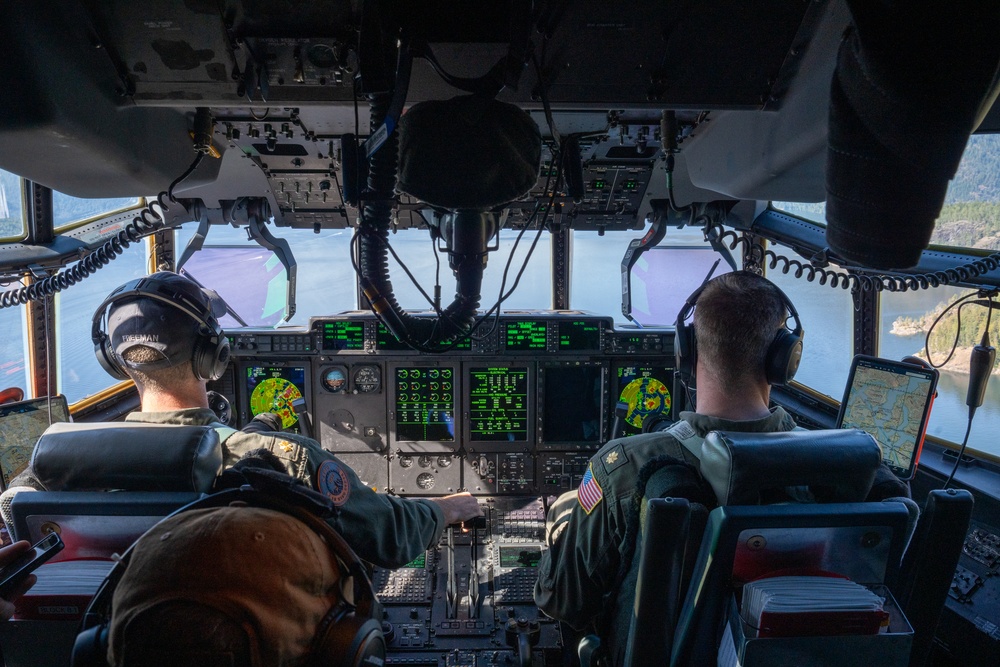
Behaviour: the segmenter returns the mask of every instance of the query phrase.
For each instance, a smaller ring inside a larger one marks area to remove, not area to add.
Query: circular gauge
[[[401,467],[406,468],[412,467],[413,463],[413,458],[410,456],[401,456],[399,461]]]
[[[315,67],[327,69],[332,67],[338,64],[338,58],[337,53],[333,46],[326,44],[316,43],[309,46],[306,53],[308,59]]]
[[[421,455],[418,459],[418,465],[423,468],[427,468],[431,466],[432,460],[430,456],[426,455]]]
[[[433,488],[436,482],[436,480],[433,474],[424,472],[417,476],[416,483],[419,488],[423,490],[429,490]]]
[[[283,428],[290,428],[299,420],[294,408],[294,402],[302,400],[302,393],[293,383],[283,378],[272,378],[263,379],[253,390],[250,397],[250,403],[251,411],[254,416],[266,412],[278,415],[281,419]]]
[[[347,388],[347,372],[345,367],[336,366],[324,370],[322,375],[321,382],[324,388],[328,391],[335,394],[343,393]]]
[[[451,457],[443,455],[437,457],[437,465],[441,468],[445,468],[451,465],[452,462]]]
[[[358,367],[354,370],[353,381],[356,393],[373,393],[379,391],[381,384],[381,373],[377,366],[364,365]]]
[[[671,405],[671,395],[669,390],[660,380],[650,377],[642,377],[632,381],[621,391],[620,400],[628,405],[628,409],[625,419],[627,423],[636,428],[641,428],[647,418],[669,412]]]

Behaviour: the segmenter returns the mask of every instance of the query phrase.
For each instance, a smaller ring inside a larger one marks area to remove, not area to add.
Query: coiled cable
[[[161,229],[165,223],[165,214],[170,202],[177,202],[173,195],[174,188],[194,171],[200,163],[205,154],[199,152],[187,170],[171,183],[167,191],[162,192],[153,200],[135,214],[130,223],[126,225],[115,235],[73,265],[43,279],[26,286],[0,294],[0,309],[23,305],[55,294],[77,283],[123,254],[130,245]]]
[[[783,274],[793,273],[795,278],[852,291],[901,292],[967,283],[1000,267],[1000,252],[947,269],[928,273],[901,276],[868,273],[865,269],[857,267],[846,267],[850,273],[842,273],[826,268],[827,261],[824,254],[820,256],[821,265],[805,262],[776,253],[732,230],[726,230],[720,223],[699,217],[703,221],[706,238],[714,238],[723,243],[727,243],[730,250],[740,246],[743,253],[750,258],[750,262],[762,266],[766,265],[769,270],[779,269]]]

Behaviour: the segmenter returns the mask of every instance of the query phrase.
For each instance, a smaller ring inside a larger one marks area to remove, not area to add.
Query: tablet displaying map
[[[0,471],[4,490],[8,487],[10,481],[24,469],[30,460],[36,442],[51,423],[69,421],[70,417],[65,396],[60,395],[50,398],[39,398],[0,405]]]
[[[853,360],[847,386],[838,419],[838,428],[859,428],[871,434],[882,448],[883,460],[900,479],[910,479],[915,471],[938,378],[937,370],[912,364],[858,355]]]

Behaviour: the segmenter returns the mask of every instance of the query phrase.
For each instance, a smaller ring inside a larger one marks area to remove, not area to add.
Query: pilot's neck
[[[770,386],[764,381],[741,387],[726,386],[713,375],[704,372],[699,368],[696,379],[697,392],[696,411],[700,414],[735,421],[745,421],[763,419],[770,414],[769,404]]]
[[[165,412],[193,408],[208,408],[209,406],[204,382],[191,385],[173,388],[168,392],[151,389],[140,391],[141,407],[142,412]]]

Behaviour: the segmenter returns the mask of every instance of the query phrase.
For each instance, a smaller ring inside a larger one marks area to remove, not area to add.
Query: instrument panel
[[[670,419],[681,407],[675,399],[672,331],[649,329],[615,330],[612,319],[575,312],[504,313],[484,332],[441,354],[418,353],[400,342],[370,313],[355,312],[311,320],[308,331],[241,331],[230,334],[233,362],[223,377],[208,386],[230,399],[238,428],[263,411],[278,413],[285,429],[313,437],[355,470],[363,482],[374,490],[405,496],[433,496],[468,491],[478,498],[485,517],[474,526],[448,528],[439,543],[403,569],[374,571],[373,583],[383,608],[383,624],[388,646],[387,665],[438,667],[461,665],[562,664],[563,647],[558,625],[539,612],[532,601],[538,561],[543,548],[546,505],[552,497],[578,487],[593,453],[612,437],[640,432],[648,420]]]
[[[410,495],[439,495],[465,489],[477,495],[534,495],[574,489],[590,454],[613,437],[640,432],[647,420],[669,419],[675,412],[672,332],[660,330],[615,330],[612,319],[573,311],[503,314],[487,331],[441,354],[418,353],[398,341],[372,314],[358,312],[311,320],[308,332],[242,331],[230,334],[233,361],[225,376],[209,387],[230,399],[238,428],[263,411],[278,413],[286,430],[311,436],[332,452],[363,460],[373,482],[392,492]]]

